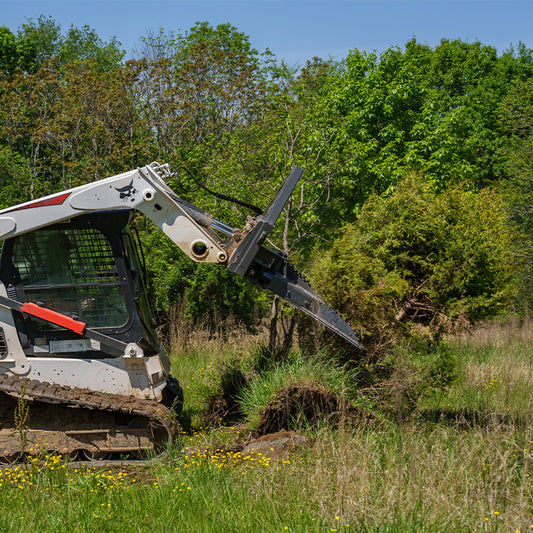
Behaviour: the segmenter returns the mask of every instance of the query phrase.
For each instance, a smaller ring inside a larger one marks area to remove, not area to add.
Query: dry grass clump
[[[432,430],[424,426],[406,425],[402,427],[361,428],[333,436],[328,434],[316,439],[315,446],[291,472],[290,479],[286,469],[279,472],[279,479],[270,478],[264,483],[278,488],[275,497],[280,499],[298,496],[305,507],[314,511],[325,523],[350,524],[356,531],[485,531],[527,531],[533,526],[533,432],[511,431],[494,428],[489,433],[481,429],[459,433],[454,428],[438,427]],[[262,491],[267,488],[263,484],[257,490]]]
[[[476,350],[489,349],[487,348],[498,349],[507,348],[510,346],[524,346],[533,343],[533,319],[527,312],[525,318],[509,317],[504,321],[497,321],[479,325],[475,328],[465,332],[455,338],[458,346],[467,346],[471,349]]]
[[[253,350],[260,344],[268,344],[268,331],[265,324],[260,324],[253,332],[243,324],[235,321],[234,317],[230,317],[213,325],[208,323],[194,322],[185,316],[184,305],[173,307],[169,312],[165,325],[160,332],[165,340],[165,344],[171,348],[171,352],[177,354],[185,354],[196,351],[214,351],[223,352],[239,350]]]
[[[443,403],[458,410],[471,410],[498,419],[508,418],[523,424],[530,424],[533,419],[533,362],[531,357],[533,342],[533,320],[528,318],[521,321],[514,319],[504,323],[496,323],[484,326],[460,337],[454,343],[458,357],[460,384],[449,391]]]

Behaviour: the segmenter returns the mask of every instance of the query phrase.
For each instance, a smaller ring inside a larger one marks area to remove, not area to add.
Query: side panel
[[[53,384],[128,396],[133,396],[143,399],[154,399],[161,402],[162,396],[162,391],[166,384],[167,375],[158,357],[148,357],[101,359],[73,359],[50,357],[43,358],[35,357],[30,358],[31,368],[22,378],[36,380]],[[12,366],[4,360],[0,360],[0,373],[7,372],[12,372]]]

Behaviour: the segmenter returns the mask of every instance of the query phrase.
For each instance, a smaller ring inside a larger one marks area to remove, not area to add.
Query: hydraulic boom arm
[[[303,171],[295,167],[266,211],[249,222],[244,230],[236,230],[214,219],[211,215],[179,198],[165,183],[171,176],[167,166],[154,163],[144,167],[0,211],[0,240],[2,240],[90,212],[98,210],[136,209],[148,217],[186,254],[195,262],[209,262],[223,264],[231,271],[273,292],[304,311],[357,347],[359,342],[351,327],[320,298],[290,264],[285,256],[263,245],[264,240],[274,225]],[[226,238],[222,240],[220,233],[225,234]],[[0,305],[7,306],[5,302],[0,301]]]

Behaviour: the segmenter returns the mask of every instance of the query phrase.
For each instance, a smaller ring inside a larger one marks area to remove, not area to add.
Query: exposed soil
[[[283,430],[297,430],[304,427],[315,426],[322,421],[335,426],[341,422],[349,426],[368,418],[369,415],[353,405],[345,403],[339,396],[322,387],[313,385],[293,384],[282,389],[272,401],[266,405],[261,414],[259,422],[253,434],[254,438],[279,432]],[[238,404],[230,394],[222,394],[212,398],[205,414],[206,421],[210,424],[237,424],[243,420],[243,415]]]
[[[226,373],[222,377],[222,393],[211,398],[209,405],[204,416],[207,423],[211,425],[224,424],[234,425],[243,419],[243,414],[237,399],[239,391],[248,383],[243,373],[237,370]]]
[[[278,432],[260,436],[260,437],[253,439],[240,450],[243,455],[247,455],[253,453],[261,454],[262,456],[275,457],[292,453],[295,449],[307,446],[310,442],[309,438],[294,432],[290,432],[286,430],[283,430]]]
[[[238,404],[233,398],[222,395],[218,395],[211,398],[207,409],[204,415],[207,425],[217,425],[221,424],[229,425],[233,425],[242,420],[243,416]]]

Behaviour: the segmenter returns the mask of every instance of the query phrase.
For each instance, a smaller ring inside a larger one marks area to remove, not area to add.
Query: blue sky
[[[14,31],[28,18],[37,18],[40,14],[51,15],[65,31],[73,24],[78,27],[87,24],[96,30],[104,41],[116,36],[127,52],[131,52],[140,37],[160,28],[177,32],[188,30],[197,21],[209,21],[213,26],[228,22],[249,36],[252,45],[261,52],[267,48],[291,64],[303,64],[313,56],[344,58],[352,48],[380,52],[392,46],[402,47],[412,37],[423,43],[435,45],[443,38],[460,38],[469,42],[477,41],[494,46],[501,52],[520,42],[533,49],[533,0],[225,0],[7,0],[0,0],[0,23]]]

